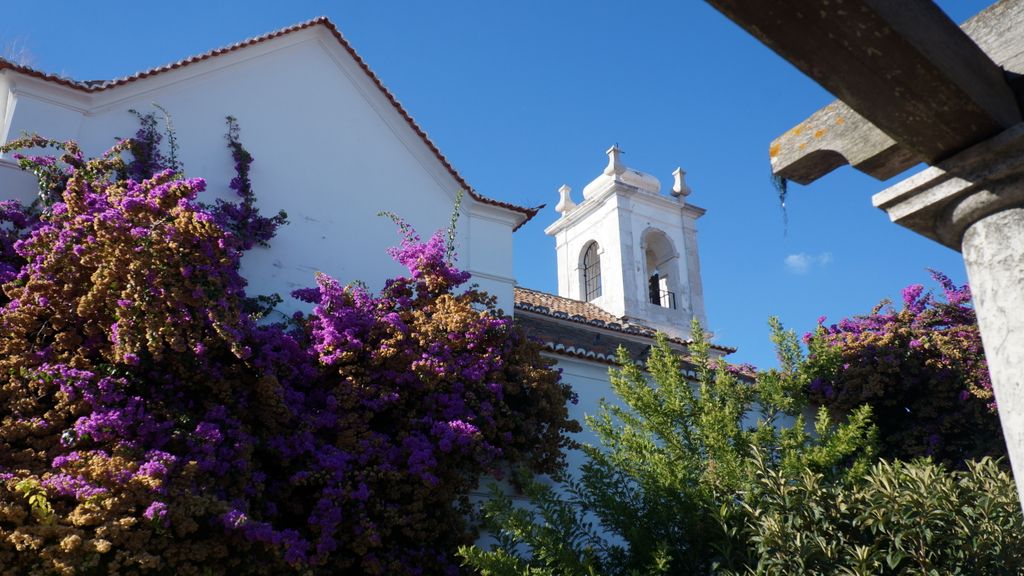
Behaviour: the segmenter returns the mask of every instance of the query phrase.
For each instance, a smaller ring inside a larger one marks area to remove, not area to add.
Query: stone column
[[[1024,127],[1023,123],[968,149],[875,195],[874,205],[887,211],[893,221],[962,253],[967,270],[1004,435],[1019,495],[1024,505]]]
[[[964,235],[962,251],[969,278],[986,356],[992,378],[1005,438],[1022,502],[1024,502],[1024,208],[1015,208],[1002,211],[982,219],[970,226]]]

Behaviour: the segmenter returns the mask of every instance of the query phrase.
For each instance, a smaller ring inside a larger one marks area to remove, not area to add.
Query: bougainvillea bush
[[[859,405],[871,405],[879,431],[881,456],[905,459],[926,455],[954,467],[962,467],[965,460],[1006,454],[969,287],[957,286],[945,276],[933,271],[932,276],[941,287],[945,299],[940,299],[917,284],[903,289],[903,306],[898,311],[884,301],[868,315],[843,320],[827,327],[821,318],[816,332],[805,336],[810,352],[806,368],[810,378],[809,389],[812,401],[828,407],[835,415],[843,415]]]
[[[472,289],[459,291],[468,276],[451,265],[441,233],[423,242],[407,226],[393,256],[409,268],[409,276],[390,280],[379,295],[320,274],[315,287],[298,293],[315,308],[285,324],[260,324],[253,317],[238,264],[246,248],[268,241],[283,219],[259,216],[246,173],[252,156],[241,153],[233,123],[228,140],[240,173],[231,186],[241,197],[237,204],[201,202],[204,180],[186,177],[148,156],[147,167],[123,159],[137,142],[124,140],[100,158],[86,159],[74,144],[31,138],[7,146],[57,149],[57,156],[22,156],[20,162],[44,177],[37,220],[9,202],[0,213],[0,275],[4,300],[0,313],[0,574],[428,574],[457,572],[454,548],[474,538],[464,519],[466,496],[484,474],[500,473],[506,465],[526,465],[538,473],[556,470],[571,422],[565,406],[572,394],[507,317],[497,317],[492,299]]]

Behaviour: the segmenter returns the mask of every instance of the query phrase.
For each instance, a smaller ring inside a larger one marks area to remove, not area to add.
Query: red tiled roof
[[[619,332],[653,338],[657,332],[654,328],[641,324],[628,321],[607,312],[594,304],[521,287],[514,287],[514,308],[554,318],[585,324]],[[735,348],[712,344],[711,347],[728,354],[735,352]],[[670,337],[669,340],[679,344],[688,344],[689,341]]]
[[[488,198],[475,191],[455,169],[422,129],[343,36],[336,26],[327,17],[318,17],[311,20],[248,39],[225,47],[219,48],[175,62],[112,80],[79,81],[43,72],[0,58],[0,70],[6,69],[89,93],[99,92],[119,87],[143,79],[232,52],[295,32],[316,26],[325,26],[375,84],[461,187],[465,189],[471,197],[480,202],[504,208],[524,214],[527,218],[513,229],[516,230],[535,216],[545,205],[529,208]]]
[[[514,308],[554,317],[602,327],[617,331],[654,337],[655,330],[639,324],[632,324],[607,312],[593,304],[521,287],[514,287]]]

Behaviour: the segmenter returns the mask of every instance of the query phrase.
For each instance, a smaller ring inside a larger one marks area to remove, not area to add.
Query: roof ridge
[[[333,24],[323,15],[315,18],[213,49],[158,66],[143,70],[128,75],[105,80],[77,80],[64,76],[47,72],[0,57],[0,69],[7,68],[45,80],[54,81],[63,85],[88,92],[100,92],[171,70],[227,53],[320,24],[326,24],[333,28]]]
[[[376,86],[459,185],[474,199],[480,202],[525,214],[525,219],[512,229],[517,230],[537,214],[544,204],[531,208],[493,199],[479,193],[465,180],[407,111],[345,38],[335,24],[327,16],[319,16],[312,19],[179,60],[129,75],[109,80],[80,81],[41,71],[0,57],[0,70],[6,69],[89,93],[101,92],[235,51],[318,25],[325,26]]]

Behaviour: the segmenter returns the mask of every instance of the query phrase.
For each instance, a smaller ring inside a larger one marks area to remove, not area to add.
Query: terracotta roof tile
[[[613,315],[593,304],[521,287],[514,287],[514,304],[515,308],[578,322],[606,327],[611,326],[613,330],[626,331],[632,326],[638,332],[654,334],[654,330],[644,326],[626,323],[622,318]]]
[[[516,230],[535,216],[545,205],[529,208],[489,198],[476,192],[455,169],[423,130],[347,41],[335,25],[327,17],[320,17],[248,39],[228,46],[219,48],[175,62],[116,79],[80,81],[44,72],[0,58],[0,70],[6,69],[82,91],[92,93],[113,89],[136,81],[203,61],[302,30],[316,26],[325,26],[361,68],[370,78],[461,187],[465,189],[471,197],[480,202],[508,209],[525,215],[525,219],[513,229]]]
[[[619,332],[653,338],[657,332],[654,328],[618,317],[593,304],[522,287],[514,287],[514,308],[554,318],[598,327]],[[711,344],[712,348],[727,353],[736,352],[735,348]],[[686,345],[688,341],[676,338],[668,338],[673,342]]]

